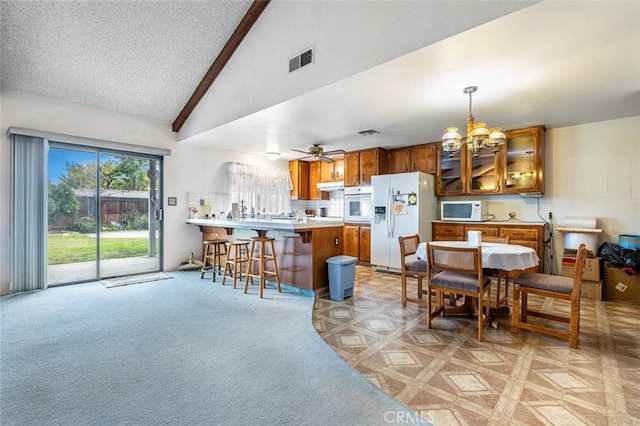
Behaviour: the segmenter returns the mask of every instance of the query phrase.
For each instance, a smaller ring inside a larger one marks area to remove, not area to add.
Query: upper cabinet
[[[488,150],[481,150],[480,154],[476,157],[464,146],[459,152],[450,157],[447,153],[443,153],[439,143],[437,149],[436,196],[502,194],[544,192],[543,172],[544,168],[544,126],[535,126],[528,128],[506,131],[507,142],[499,147],[499,151],[495,154]]]
[[[344,158],[334,158],[334,162],[329,163],[322,161],[320,163],[320,182],[325,182],[344,181],[344,165],[345,163]]]
[[[322,161],[315,161],[309,162],[309,200],[325,200],[329,199],[329,194],[318,189],[316,184],[319,183],[321,178],[321,170],[322,164],[329,164]]]
[[[309,162],[298,160],[293,160],[289,162],[289,168],[292,184],[291,199],[298,200],[309,200]]]
[[[438,143],[429,143],[396,149],[389,151],[389,173],[397,173],[414,172],[418,171],[435,175],[437,167],[436,151],[438,148]]]
[[[502,193],[517,193],[544,192],[544,135],[545,129],[543,125],[506,132],[507,143],[501,147],[500,166],[502,170]]]
[[[345,186],[371,185],[371,176],[389,173],[389,158],[388,151],[380,148],[372,148],[364,150],[346,153],[344,160],[345,175],[344,182]]]

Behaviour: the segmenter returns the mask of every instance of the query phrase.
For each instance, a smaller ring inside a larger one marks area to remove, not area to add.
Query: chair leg
[[[275,247],[274,241],[272,240],[270,245],[271,247],[271,252],[274,272],[275,272],[275,276],[277,287],[278,292],[281,293],[281,288],[279,275],[279,271],[277,263]]]
[[[482,294],[478,298],[477,307],[478,305],[478,310],[477,314],[478,318],[478,341],[482,341],[484,324],[485,321],[483,309],[484,298]],[[488,319],[488,314],[487,317]]]
[[[577,347],[579,330],[580,304],[580,300],[572,300],[571,303],[570,321],[569,328],[569,347],[574,349]]]
[[[521,307],[520,318],[520,322],[526,323],[527,322],[528,314],[528,294],[525,290],[525,292],[521,292]]]
[[[427,290],[428,294],[427,301],[427,325],[428,329],[431,329],[432,313],[432,306],[431,289],[429,285],[427,285]]]
[[[250,279],[253,286],[253,277],[251,277],[253,261],[252,259],[254,255],[255,244],[255,240],[251,242],[251,247],[249,251],[249,258],[247,266],[247,273],[245,278],[244,293],[246,295],[248,291],[249,281]]]
[[[401,284],[402,300],[401,300],[403,308],[404,306],[405,308],[407,303],[407,299],[406,292],[407,294],[406,281],[406,276],[407,275],[403,274],[401,276]]]
[[[511,325],[511,331],[514,335],[518,333],[518,322],[520,306],[520,291],[519,286],[515,283],[512,299]]]

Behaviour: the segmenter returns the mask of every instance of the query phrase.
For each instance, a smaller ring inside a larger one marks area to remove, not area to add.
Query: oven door
[[[345,195],[345,209],[344,222],[370,223],[372,219],[372,199],[371,194],[361,194],[359,195]]]

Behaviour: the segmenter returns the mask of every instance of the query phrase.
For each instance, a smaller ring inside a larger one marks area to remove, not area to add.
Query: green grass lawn
[[[91,261],[96,259],[96,238],[88,235],[75,233],[53,234],[48,234],[48,261],[50,265]],[[149,241],[145,238],[102,238],[101,243],[101,259],[111,259],[144,256],[148,254]]]

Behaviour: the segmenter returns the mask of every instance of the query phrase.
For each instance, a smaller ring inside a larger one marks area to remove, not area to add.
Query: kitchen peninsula
[[[275,238],[277,259],[281,284],[297,289],[303,293],[311,295],[311,292],[321,292],[328,288],[328,272],[326,259],[343,253],[342,235],[343,229],[343,222],[339,220],[332,220],[316,218],[310,218],[302,222],[292,219],[267,219],[248,218],[244,219],[187,219],[186,223],[200,227],[204,239],[215,233],[219,233],[222,228],[232,239],[239,238],[248,238],[262,233]]]

